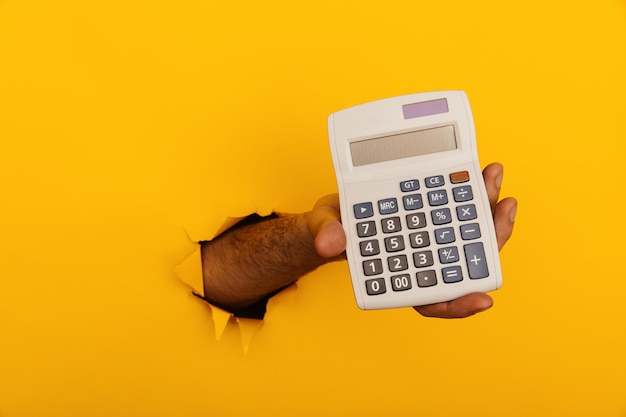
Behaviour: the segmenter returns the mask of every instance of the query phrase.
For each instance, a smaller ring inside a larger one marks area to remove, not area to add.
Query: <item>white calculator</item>
[[[473,292],[486,292],[499,289],[502,279],[494,225],[478,158],[473,120],[467,96],[463,91],[442,91],[394,97],[360,105],[330,114],[328,123],[331,151],[338,184],[342,221],[347,237],[347,258],[356,300],[361,309],[380,309],[422,305],[451,300]]]

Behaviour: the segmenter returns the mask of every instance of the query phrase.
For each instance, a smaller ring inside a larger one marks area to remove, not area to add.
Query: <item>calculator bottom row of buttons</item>
[[[405,291],[413,288],[411,274],[402,274],[390,277],[390,286],[393,291]],[[424,270],[416,273],[417,286],[421,288],[429,287],[437,285],[437,275],[435,270]],[[375,295],[387,293],[387,285],[384,277],[365,280],[366,290],[368,295]],[[461,268],[458,265],[441,269],[443,282],[448,284],[462,281],[463,277]]]

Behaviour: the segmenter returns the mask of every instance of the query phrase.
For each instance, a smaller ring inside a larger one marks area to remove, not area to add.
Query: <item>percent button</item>
[[[431,211],[431,216],[433,224],[438,225],[446,224],[451,222],[452,218],[451,217],[451,213],[449,208],[442,208],[435,210]]]

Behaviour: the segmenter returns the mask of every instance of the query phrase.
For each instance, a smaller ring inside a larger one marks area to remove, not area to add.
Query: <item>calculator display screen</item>
[[[382,137],[358,141],[350,143],[350,148],[353,166],[358,166],[416,156],[458,149],[455,133],[454,124],[440,127],[427,129]]]

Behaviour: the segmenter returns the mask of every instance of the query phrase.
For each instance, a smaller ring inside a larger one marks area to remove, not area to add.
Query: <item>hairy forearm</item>
[[[223,308],[233,310],[246,307],[253,304],[265,296],[285,286],[330,260],[319,256],[315,250],[313,237],[308,230],[305,215],[297,215],[270,219],[231,230],[211,241],[202,243],[202,254],[205,298]]]

